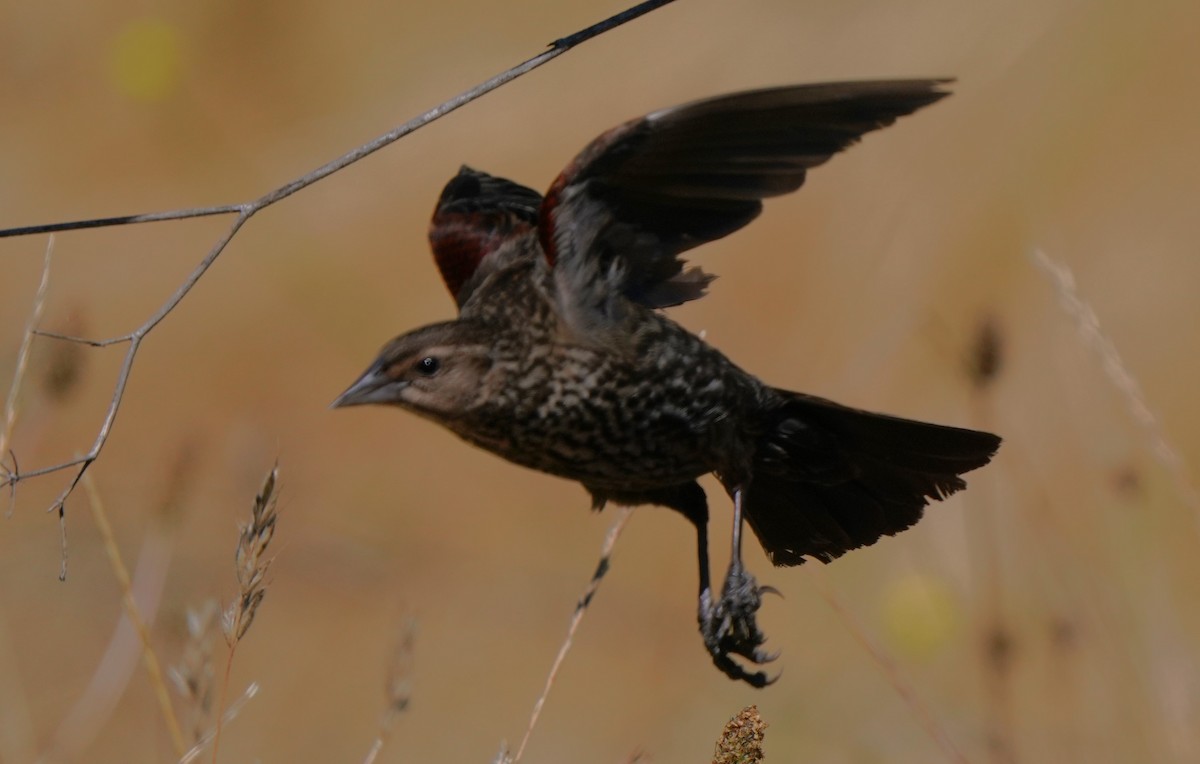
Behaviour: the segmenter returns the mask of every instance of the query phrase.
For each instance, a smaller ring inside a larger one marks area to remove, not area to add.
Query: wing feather
[[[666,307],[702,296],[711,277],[696,269],[684,269],[681,252],[741,229],[761,213],[763,199],[793,192],[803,184],[808,170],[822,164],[861,137],[949,94],[940,87],[947,79],[852,82],[794,86],[738,93],[659,111],[616,127],[594,140],[566,168],[548,190],[539,212],[539,237],[576,320],[591,324],[619,316],[621,299],[652,307]]]

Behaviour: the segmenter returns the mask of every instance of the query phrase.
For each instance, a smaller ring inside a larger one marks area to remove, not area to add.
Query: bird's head
[[[330,405],[334,408],[367,404],[397,405],[441,422],[451,420],[471,409],[484,393],[484,378],[494,362],[484,326],[459,320],[430,325],[397,337],[386,345],[365,373]]]

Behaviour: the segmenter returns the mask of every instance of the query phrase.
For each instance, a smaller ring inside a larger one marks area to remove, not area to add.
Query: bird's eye
[[[416,365],[416,371],[426,376],[431,376],[437,372],[440,367],[440,363],[438,359],[432,356],[428,356],[421,359]]]

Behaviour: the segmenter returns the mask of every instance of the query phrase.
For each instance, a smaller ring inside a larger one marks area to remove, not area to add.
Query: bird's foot
[[[779,593],[774,588],[758,585],[754,577],[737,564],[730,566],[719,601],[713,603],[711,590],[706,590],[700,595],[699,618],[701,634],[715,665],[732,679],[744,681],[755,687],[763,687],[774,682],[779,676],[770,677],[763,671],[751,672],[733,659],[734,655],[740,656],[756,666],[775,661],[779,654],[761,650],[766,638],[756,624],[755,614],[761,605],[763,593]]]

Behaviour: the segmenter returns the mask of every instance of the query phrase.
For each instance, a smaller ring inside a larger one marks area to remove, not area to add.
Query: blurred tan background
[[[707,298],[672,314],[771,383],[907,416],[995,430],[1007,439],[999,459],[915,529],[821,569],[771,569],[756,546],[747,558],[761,580],[785,592],[761,611],[784,676],[763,692],[729,681],[710,666],[696,630],[692,530],[670,511],[637,510],[531,743],[526,762],[616,763],[641,750],[656,762],[707,762],[723,722],[752,701],[768,722],[767,753],[776,762],[923,762],[949,759],[930,725],[969,761],[1195,761],[1200,759],[1199,512],[1187,470],[1200,459],[1198,193],[1200,189],[1200,5],[1038,1],[902,3],[684,0],[593,42],[254,218],[191,295],[145,342],[110,442],[92,472],[129,565],[157,549],[165,575],[152,640],[164,663],[179,663],[187,608],[232,595],[234,539],[263,475],[278,457],[283,488],[271,589],[232,666],[231,697],[253,680],[263,689],[222,733],[222,761],[361,761],[377,730],[389,655],[407,613],[418,618],[411,703],[379,760],[484,762],[519,736],[614,513],[592,514],[580,487],[506,464],[405,413],[376,409],[331,412],[325,408],[394,333],[453,314],[424,242],[426,220],[443,182],[464,162],[542,188],[591,137],[624,119],[686,100],[741,88],[830,79],[956,75],[954,97],[877,135],[812,174],[801,194],[772,202],[753,227],[694,255],[720,277]],[[623,2],[117,3],[6,3],[0,29],[0,227],[249,200],[624,6]],[[114,707],[79,699],[91,681],[111,695],[122,685],[103,656],[121,614],[119,590],[82,491],[68,502],[69,580],[59,583],[59,529],[49,507],[66,474],[21,482],[12,514],[0,523],[0,761],[174,761],[145,673],[135,664]],[[56,240],[43,327],[97,338],[125,333],[143,321],[194,267],[229,221],[210,219],[60,234]],[[123,353],[36,341],[12,444],[22,469],[49,466],[91,446]],[[6,392],[40,273],[46,236],[0,240],[0,392]],[[1031,257],[1038,248],[1070,270],[1179,460],[1163,455],[1091,339]],[[970,351],[989,320],[1000,336],[1004,362],[993,385],[971,386]],[[725,565],[729,506],[711,483],[715,566]]]

